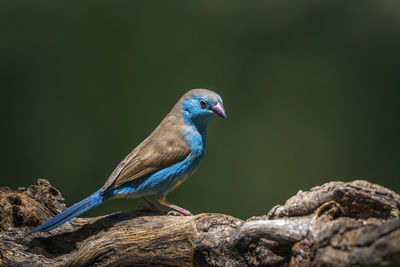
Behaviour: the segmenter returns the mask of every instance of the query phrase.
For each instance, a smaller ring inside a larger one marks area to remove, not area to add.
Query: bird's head
[[[182,109],[185,120],[198,124],[208,123],[210,119],[217,115],[223,118],[227,118],[221,97],[216,93],[206,89],[194,89],[187,92],[182,98]]]

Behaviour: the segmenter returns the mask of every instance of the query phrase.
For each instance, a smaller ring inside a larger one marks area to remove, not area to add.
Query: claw
[[[167,215],[172,216],[185,216],[185,215],[177,211],[169,211],[167,214]]]
[[[170,203],[167,201],[166,200],[165,195],[157,195],[157,201],[161,204],[171,208],[175,210],[175,212],[179,213],[180,216],[193,216],[193,214],[189,211],[174,204]]]

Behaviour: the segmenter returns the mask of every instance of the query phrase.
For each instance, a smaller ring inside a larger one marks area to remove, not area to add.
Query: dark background
[[[20,187],[36,183],[37,178],[46,178],[61,191],[68,206],[82,199],[101,187],[118,162],[152,131],[184,92],[192,88],[204,87],[214,90],[223,97],[228,116],[228,120],[214,119],[209,128],[207,154],[200,169],[178,189],[169,195],[169,200],[194,212],[221,212],[242,218],[264,214],[273,206],[282,203],[297,192],[333,180],[365,179],[385,186],[399,192],[400,129],[399,125],[400,45],[400,1],[218,1],[2,1],[0,8],[1,166],[0,186]],[[142,200],[112,200],[85,215],[97,215],[136,208]]]

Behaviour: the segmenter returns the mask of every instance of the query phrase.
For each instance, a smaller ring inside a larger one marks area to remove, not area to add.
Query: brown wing
[[[123,160],[111,174],[107,181],[104,185],[100,193],[101,195],[123,184],[138,178],[174,164],[185,159],[190,153],[190,149],[182,139],[181,134],[181,129],[179,125],[180,119],[172,115],[169,115],[154,131],[150,136],[146,139]]]

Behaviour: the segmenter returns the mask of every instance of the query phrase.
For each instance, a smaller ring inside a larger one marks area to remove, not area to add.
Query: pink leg
[[[159,208],[156,204],[147,198],[145,197],[141,197],[150,207],[153,210],[157,212],[164,213],[164,211]]]
[[[189,211],[174,204],[170,203],[166,201],[166,196],[164,195],[157,195],[157,201],[161,204],[171,208],[177,211],[178,215],[185,216],[193,216],[193,214]]]

